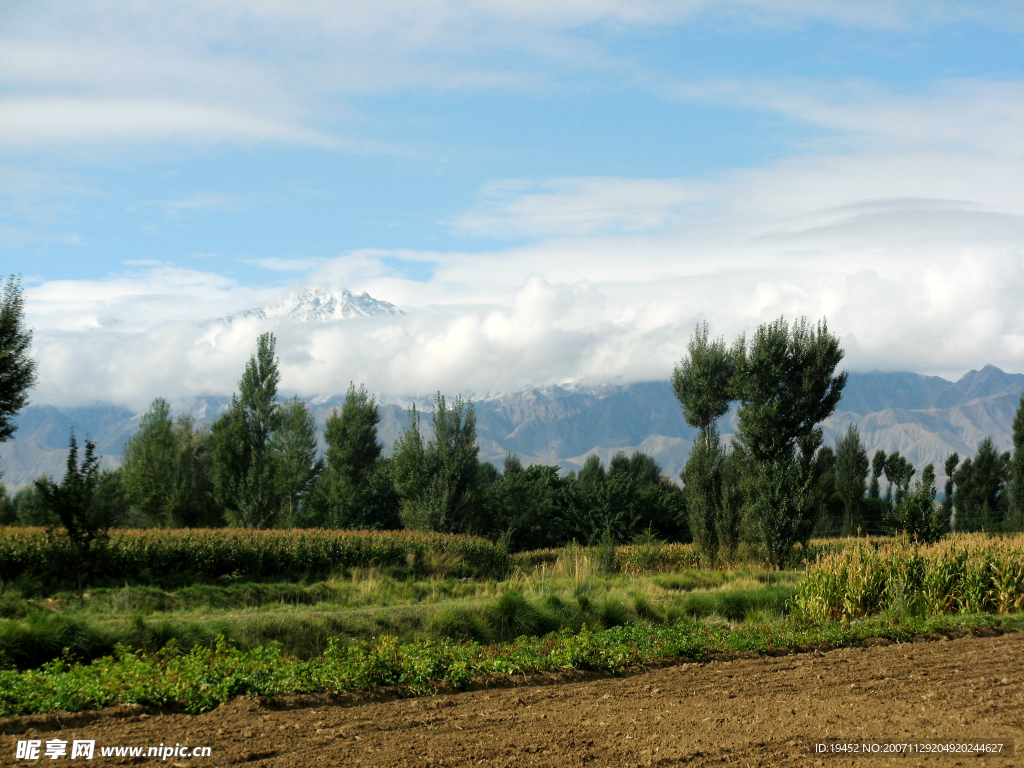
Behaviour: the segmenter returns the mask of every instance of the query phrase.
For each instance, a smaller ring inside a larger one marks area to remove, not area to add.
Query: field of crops
[[[259,579],[276,578],[323,578],[347,568],[390,567],[406,568],[412,576],[442,571],[460,577],[504,575],[510,563],[505,549],[481,538],[436,533],[317,530],[253,530],[249,529],[181,530],[113,530],[107,543],[96,548],[84,564],[67,538],[40,528],[0,528],[0,581],[8,582],[23,578],[50,584],[75,577],[79,569],[86,568],[93,583],[162,583],[171,577],[180,583],[221,578]]]
[[[904,538],[888,541],[855,541],[848,547],[821,555],[810,568],[795,604],[804,615],[813,619],[856,619],[889,611],[928,615],[970,613],[1008,613],[1024,610],[1024,535],[993,537],[967,534],[949,537],[935,544],[927,545]]]
[[[999,625],[1019,629],[1024,622],[1024,537],[955,536],[931,546],[904,539],[850,539],[813,542],[794,570],[772,571],[755,549],[741,552],[744,562],[712,570],[703,568],[693,546],[644,541],[621,547],[569,547],[508,556],[503,548],[480,539],[432,534],[319,531],[117,531],[101,552],[107,587],[94,584],[81,596],[70,590],[66,569],[76,567],[72,549],[43,530],[5,529],[0,536],[0,714],[100,707],[119,702],[155,703],[202,712],[238,694],[358,690],[392,684],[417,693],[503,675],[582,669],[615,671],[667,658],[697,658],[720,651],[757,651],[854,642],[873,637],[905,639],[921,634]]]

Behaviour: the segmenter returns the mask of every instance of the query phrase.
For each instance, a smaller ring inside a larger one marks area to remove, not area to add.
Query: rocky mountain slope
[[[290,293],[278,302],[267,307],[246,310],[223,319],[231,321],[236,319],[254,317],[262,320],[273,319],[282,319],[305,323],[312,322],[327,322],[335,320],[382,315],[402,315],[406,313],[393,304],[375,299],[365,292],[354,296],[349,290],[337,292],[326,286],[319,286],[306,288]]]
[[[567,470],[580,466],[594,452],[607,461],[617,450],[644,451],[656,457],[669,475],[677,476],[687,456],[696,432],[685,423],[667,380],[592,388],[572,387],[531,388],[482,398],[475,402],[481,457],[500,464],[507,452],[515,452],[527,463],[558,464]],[[1011,423],[1024,391],[1024,376],[990,366],[968,373],[956,382],[910,373],[852,373],[838,409],[824,424],[827,442],[831,443],[855,422],[869,450],[901,451],[917,468],[933,462],[941,475],[941,464],[952,452],[971,456],[982,438],[989,435],[1001,451],[1011,449]],[[41,405],[28,407],[20,416],[15,440],[0,445],[0,465],[7,488],[20,488],[41,474],[62,475],[70,427],[79,438],[92,437],[107,466],[116,466],[124,444],[137,426],[140,415],[109,404],[69,409]],[[383,399],[380,437],[389,449],[406,424],[406,401]],[[202,422],[211,423],[228,404],[229,398],[213,397],[194,401],[188,409]],[[343,401],[342,396],[311,399],[310,404],[321,424]],[[734,429],[729,415],[720,424],[724,436]],[[425,414],[422,425],[429,430],[429,414]],[[416,401],[421,408],[429,407],[429,401]]]

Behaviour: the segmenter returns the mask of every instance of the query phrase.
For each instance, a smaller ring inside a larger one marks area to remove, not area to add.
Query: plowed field
[[[743,658],[681,664],[623,678],[595,677],[416,699],[363,700],[358,702],[319,700],[265,703],[241,699],[202,716],[155,714],[129,709],[74,716],[37,716],[1,722],[0,765],[60,765],[275,766],[293,768],[308,766],[667,766],[952,765],[1024,765],[1024,632],[1000,636],[884,645],[802,653],[770,658]],[[903,759],[816,757],[807,748],[812,739],[902,740],[1016,739],[1019,756],[986,759],[935,757]],[[14,760],[17,739],[95,739],[97,746],[94,760],[42,759],[34,763]],[[211,747],[209,758],[100,757],[100,746],[147,746],[161,744]]]

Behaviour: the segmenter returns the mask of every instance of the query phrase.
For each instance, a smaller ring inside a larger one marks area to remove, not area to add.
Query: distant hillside
[[[500,464],[507,452],[515,452],[527,463],[558,464],[567,470],[580,466],[594,452],[607,461],[616,451],[644,451],[656,457],[669,475],[677,476],[687,456],[696,431],[686,424],[667,380],[591,388],[531,388],[484,398],[476,402],[481,457]],[[899,450],[918,468],[931,461],[941,474],[941,464],[952,452],[971,456],[982,437],[991,436],[999,450],[1010,450],[1012,420],[1024,389],[1024,374],[1007,374],[992,366],[970,372],[956,382],[910,373],[852,373],[837,412],[824,423],[827,442],[832,443],[853,422],[858,424],[868,449]],[[79,438],[92,437],[107,466],[116,466],[125,442],[136,428],[141,415],[110,405],[63,409],[50,406],[30,406],[20,416],[16,440],[0,445],[0,461],[6,486],[17,489],[42,474],[61,476],[65,467],[68,430],[73,427]],[[383,401],[380,437],[389,450],[406,423],[406,407],[392,400]],[[210,424],[229,403],[228,397],[197,399],[189,409],[202,422]],[[342,396],[311,399],[310,404],[321,424],[344,401]],[[726,417],[720,427],[724,435],[732,433],[732,419]],[[423,426],[429,428],[429,415],[425,414]]]

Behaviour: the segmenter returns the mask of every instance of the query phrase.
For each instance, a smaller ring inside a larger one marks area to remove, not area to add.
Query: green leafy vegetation
[[[885,542],[859,542],[850,547],[821,556],[810,569],[795,601],[798,611],[813,619],[854,619],[891,611],[916,615],[930,615],[991,612],[1008,613],[1024,610],[1024,536],[990,538],[978,536],[958,535],[931,546],[904,538]]]
[[[182,654],[173,644],[156,653],[133,652],[123,648],[91,664],[55,660],[34,671],[0,671],[0,716],[57,711],[77,711],[119,704],[145,704],[197,713],[208,711],[234,696],[357,691],[392,685],[413,694],[431,693],[443,685],[459,690],[494,677],[577,670],[617,673],[666,659],[701,659],[713,653],[754,652],[856,643],[867,638],[910,639],[919,635],[965,631],[998,624],[1020,627],[1020,615],[1000,620],[990,616],[969,615],[928,619],[873,619],[854,625],[830,622],[807,626],[793,620],[751,621],[737,626],[683,620],[670,625],[632,623],[597,632],[587,628],[493,645],[439,640],[405,643],[388,636],[350,646],[333,641],[322,655],[307,661],[287,653],[277,644],[242,652],[220,639],[213,648],[198,646]]]

